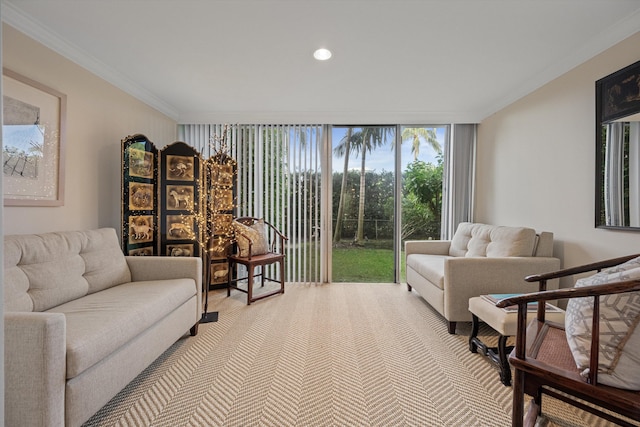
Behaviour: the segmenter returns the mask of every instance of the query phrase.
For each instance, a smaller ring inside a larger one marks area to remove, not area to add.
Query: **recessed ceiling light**
[[[332,54],[330,50],[324,48],[320,48],[315,51],[313,55],[315,59],[323,61],[328,59],[331,58]]]

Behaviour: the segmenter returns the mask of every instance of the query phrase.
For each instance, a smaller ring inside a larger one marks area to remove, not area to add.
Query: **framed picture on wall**
[[[62,206],[64,202],[64,154],[66,107],[66,95],[10,70],[3,68],[2,84],[3,90],[3,195],[5,206]]]

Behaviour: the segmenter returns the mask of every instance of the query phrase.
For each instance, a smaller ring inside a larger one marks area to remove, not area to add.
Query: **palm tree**
[[[366,168],[365,170],[366,158],[366,153],[372,151],[377,147],[384,144],[388,134],[392,132],[393,128],[389,127],[384,127],[377,126],[373,127],[363,127],[361,131],[353,134],[352,143],[361,155],[360,185],[359,198],[358,221],[356,235],[353,242],[357,244],[364,240],[364,220],[365,200]]]
[[[404,128],[401,133],[402,141],[412,140],[412,153],[414,156],[414,160],[418,159],[420,143],[422,139],[428,144],[440,155],[442,151],[440,144],[437,139],[435,128],[427,128],[422,127],[418,128]]]
[[[350,151],[353,128],[349,127],[347,130],[347,134],[342,138],[339,145],[334,150],[337,156],[344,156],[344,164],[340,196],[334,233],[333,240],[334,243],[338,243],[341,238],[342,226],[344,211],[345,198],[347,183],[348,168]]]

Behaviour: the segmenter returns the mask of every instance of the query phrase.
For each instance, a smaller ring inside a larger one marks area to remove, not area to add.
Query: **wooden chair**
[[[515,347],[508,359],[514,369],[513,402],[512,426],[533,426],[542,409],[542,395],[546,394],[623,426],[636,426],[621,417],[626,417],[640,422],[640,392],[624,390],[599,384],[597,376],[599,336],[599,296],[636,291],[640,291],[640,279],[601,285],[545,291],[547,280],[593,271],[599,271],[625,262],[639,256],[633,255],[599,262],[540,275],[529,276],[525,280],[529,282],[539,282],[540,292],[532,293],[502,300],[497,303],[498,308],[518,304],[517,332]],[[563,325],[545,321],[544,302],[550,300],[575,298],[577,297],[593,297],[594,301],[589,376],[588,380],[582,377],[570,351]],[[537,319],[526,325],[527,304],[533,301],[538,301]],[[525,394],[533,397],[526,415],[524,412]],[[601,409],[611,411],[615,414],[606,413]]]
[[[249,305],[253,302],[277,294],[283,294],[285,289],[285,272],[284,268],[285,262],[285,242],[289,239],[271,224],[264,220],[268,252],[257,255],[252,255],[254,243],[250,237],[242,232],[236,231],[249,242],[248,252],[246,256],[242,256],[236,247],[234,254],[228,256],[229,271],[227,287],[227,295],[230,296],[231,289],[235,289],[247,294],[247,304]],[[255,297],[253,293],[254,277],[260,277],[261,287],[264,287],[265,281],[281,283],[279,289],[268,292],[261,293]],[[270,278],[265,276],[265,267],[272,264],[279,264],[279,279]],[[253,217],[240,217],[235,220],[240,223],[250,227],[258,223],[261,219]],[[247,271],[247,275],[242,277],[237,276],[236,265],[244,265]],[[247,290],[238,287],[238,281],[247,280]],[[260,267],[259,273],[255,268]]]

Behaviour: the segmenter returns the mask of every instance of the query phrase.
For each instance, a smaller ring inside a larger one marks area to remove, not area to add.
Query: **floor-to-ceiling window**
[[[406,239],[439,239],[441,232],[441,223],[444,167],[443,148],[449,135],[448,126],[334,126],[331,133],[332,147],[332,254],[331,258],[332,280],[338,282],[395,282],[404,280],[401,251]]]
[[[235,125],[229,127],[230,154],[238,161],[238,188],[237,215],[262,216],[285,232],[290,238],[288,246],[286,280],[293,283],[346,282],[400,282],[404,280],[402,249],[406,239],[436,239],[450,236],[458,222],[471,219],[475,140],[475,125],[356,126],[302,125]],[[223,125],[180,125],[179,138],[197,148],[206,159],[211,155],[211,140],[223,133]]]
[[[400,130],[401,148],[400,152],[401,176],[401,220],[399,226],[400,249],[403,250],[405,240],[437,239],[441,237],[444,168],[444,150],[450,134],[448,125],[434,126],[402,126]],[[403,265],[400,263],[401,268],[400,282],[405,280]]]
[[[332,230],[331,260],[332,282],[395,282],[394,240],[395,196],[396,192],[395,175],[395,152],[396,126],[354,126],[340,127],[334,126],[331,133],[332,147]]]
[[[261,217],[275,226],[288,237],[286,252],[286,281],[296,283],[317,283],[323,280],[321,276],[322,255],[320,243],[321,213],[321,151],[325,140],[324,125],[227,125],[181,125],[178,137],[193,146],[207,159],[220,149],[220,138],[226,131],[225,148],[237,163],[237,175],[235,209],[237,216],[248,216]],[[268,270],[268,275],[275,278],[279,272]]]

